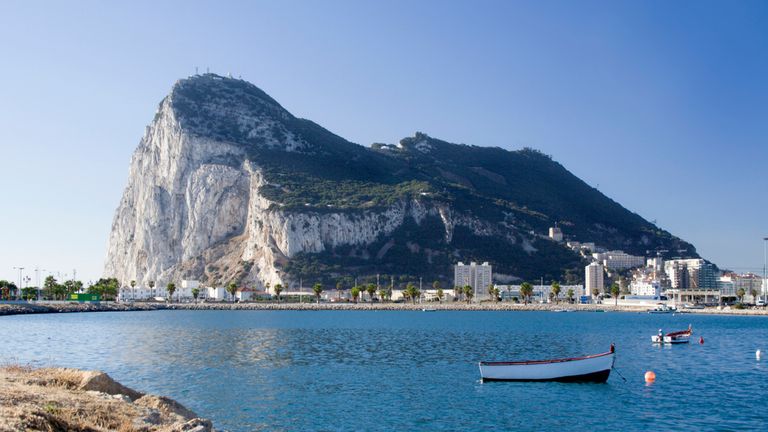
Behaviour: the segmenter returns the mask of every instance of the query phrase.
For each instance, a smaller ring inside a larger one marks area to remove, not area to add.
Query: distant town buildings
[[[751,273],[739,274],[732,272],[726,272],[719,277],[718,284],[721,297],[728,300],[737,300],[739,291],[743,289],[745,302],[753,303],[758,299],[752,295],[753,291],[758,297],[763,294],[761,289],[762,285],[762,277]]]
[[[522,301],[522,297],[520,293],[520,285],[497,285],[494,287],[499,290],[500,296],[503,301],[511,300],[516,297],[520,301]],[[567,300],[569,291],[573,291],[573,300],[578,301],[580,297],[584,295],[584,285],[561,285],[559,297],[560,300]],[[551,285],[532,285],[533,291],[532,300],[536,302],[546,302],[550,299]]]
[[[549,230],[549,238],[557,242],[562,242],[563,240],[563,235],[562,231],[559,227],[555,226],[557,227],[550,227]]]
[[[645,265],[646,261],[645,257],[631,255],[621,251],[614,250],[602,253],[594,253],[593,258],[607,269],[614,270],[621,270],[638,267]]]
[[[631,295],[638,296],[651,296],[657,298],[661,296],[662,291],[662,287],[660,282],[656,280],[647,281],[643,280],[633,280],[630,284],[630,289]]]
[[[594,262],[585,267],[585,287],[586,295],[592,295],[593,290],[597,289],[601,294],[604,289],[603,266],[596,262]]]
[[[685,290],[718,290],[716,271],[714,265],[702,259],[676,259],[664,262],[664,269],[665,273],[669,279],[671,288]]]
[[[461,287],[468,285],[473,288],[474,296],[474,300],[479,302],[489,297],[488,292],[488,288],[492,283],[492,266],[487,262],[480,264],[473,262],[467,265],[461,262],[454,267],[455,281],[454,286]]]

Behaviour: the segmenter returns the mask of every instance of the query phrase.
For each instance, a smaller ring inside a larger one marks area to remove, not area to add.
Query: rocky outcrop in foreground
[[[0,432],[11,431],[80,431],[205,432],[214,430],[210,421],[201,418],[174,400],[160,396],[142,394],[115,381],[103,372],[58,368],[35,369],[17,366],[0,367]]]

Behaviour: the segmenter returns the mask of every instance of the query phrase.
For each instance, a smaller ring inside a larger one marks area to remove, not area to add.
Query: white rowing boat
[[[581,357],[549,360],[506,362],[480,362],[479,367],[483,381],[548,381],[571,382],[605,382],[608,378],[614,362],[615,354],[613,343],[609,352]]]

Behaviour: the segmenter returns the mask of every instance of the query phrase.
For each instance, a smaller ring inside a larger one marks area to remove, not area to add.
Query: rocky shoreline
[[[164,397],[140,393],[115,381],[103,372],[60,368],[35,368],[14,365],[0,368],[0,432],[28,430],[51,431],[78,431],[205,432],[214,431],[211,421],[200,417],[174,400]]]
[[[36,303],[12,303],[0,304],[0,316],[5,315],[48,313],[138,311],[169,310],[272,310],[335,311],[345,310],[360,311],[420,311],[424,310],[435,311],[552,311],[587,312],[603,311],[618,312],[646,312],[649,306],[632,306],[607,304],[545,304],[491,303],[469,304],[461,302],[448,302],[440,303],[434,302],[418,304],[402,303],[353,303],[349,302],[329,303],[279,303],[275,302],[215,303],[202,302],[196,303],[146,303],[142,302],[130,303],[104,302],[100,303],[34,302]],[[705,309],[681,310],[677,313],[736,315],[768,315],[768,309],[727,309],[707,308]]]

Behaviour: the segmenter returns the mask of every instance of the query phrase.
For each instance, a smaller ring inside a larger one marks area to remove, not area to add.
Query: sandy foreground
[[[591,312],[599,311],[614,312],[646,312],[650,306],[632,306],[620,305],[616,306],[612,303],[580,305],[563,303],[535,304],[522,304],[502,302],[486,302],[478,304],[469,304],[462,302],[430,302],[421,304],[378,302],[371,303],[363,302],[355,304],[350,302],[328,303],[288,303],[266,302],[224,303],[145,303],[141,302],[131,303],[102,302],[97,304],[83,303],[42,303],[26,303],[0,304],[0,315],[9,315],[41,313],[92,312],[119,311],[184,310],[308,310],[312,311],[335,310],[379,311],[384,310],[413,310],[417,311],[428,310],[495,311],[558,311]],[[744,315],[768,315],[768,308],[752,308],[740,309],[726,308],[720,309],[712,308],[691,310],[681,309],[678,313]]]
[[[60,431],[183,432],[205,432],[214,430],[210,421],[202,418],[173,400],[165,397],[143,394],[120,384],[101,372],[59,368],[34,368],[14,365],[0,368],[0,431]]]

